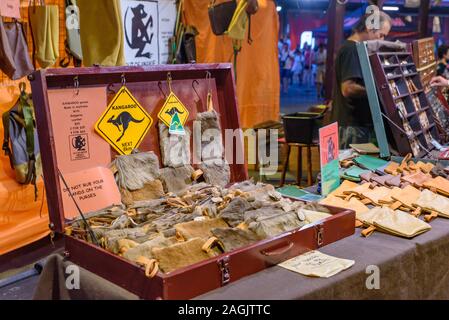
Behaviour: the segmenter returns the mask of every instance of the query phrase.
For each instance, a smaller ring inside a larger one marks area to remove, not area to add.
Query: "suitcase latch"
[[[221,258],[218,262],[220,268],[221,276],[221,285],[223,286],[229,283],[230,281],[229,261],[230,260],[229,256],[227,256],[222,259]]]
[[[323,224],[320,224],[315,227],[316,229],[316,234],[317,246],[318,248],[323,246],[324,244],[324,228]]]

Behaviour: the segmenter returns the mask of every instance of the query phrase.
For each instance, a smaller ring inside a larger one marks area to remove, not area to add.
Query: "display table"
[[[197,299],[246,300],[289,299],[449,299],[449,220],[440,218],[432,222],[432,230],[411,240],[404,239],[376,232],[368,238],[362,238],[358,229],[355,235],[321,249],[321,252],[343,258],[355,260],[355,266],[329,279],[309,278],[278,267],[273,267],[201,296]],[[65,271],[70,262],[65,262],[61,256],[55,255],[49,258],[41,276],[35,295],[35,299],[137,299],[136,296],[85,270],[80,268],[80,290],[67,290],[65,283]],[[366,268],[372,264],[380,268],[380,289],[367,290],[366,282],[371,273],[367,273]]]

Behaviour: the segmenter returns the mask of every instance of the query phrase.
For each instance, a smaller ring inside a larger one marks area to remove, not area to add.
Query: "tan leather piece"
[[[368,237],[373,234],[376,229],[376,227],[372,225],[365,229],[361,232],[362,236],[367,237]]]
[[[385,172],[392,175],[396,175],[400,174],[398,172],[399,164],[395,162],[391,161],[388,165],[384,170],[384,172]]]
[[[418,188],[419,188],[423,187],[424,183],[429,181],[433,179],[432,178],[429,174],[426,174],[420,171],[417,172],[413,174],[403,176],[401,179],[404,182],[408,182],[412,185]]]
[[[394,187],[393,189],[390,189],[390,193],[384,197],[380,199],[379,198],[379,203],[384,204],[391,204],[395,202],[395,200],[391,197],[394,195],[396,195],[403,191],[402,190],[402,189],[398,187]]]
[[[348,195],[354,194],[358,196],[359,197],[361,197],[364,192],[371,190],[371,184],[367,182],[360,185],[357,185],[357,187],[344,191],[343,194]]]
[[[344,201],[343,199],[333,196],[328,196],[328,197],[320,201],[320,204],[332,206],[347,209],[353,210],[357,213],[355,214],[357,215],[364,212],[369,211],[369,208],[358,200],[354,198],[353,198],[349,201]]]
[[[229,228],[229,226],[224,220],[220,218],[210,219],[199,221],[192,221],[175,225],[176,232],[180,235],[182,239],[189,240],[194,238],[198,238],[207,239],[213,236],[209,231],[214,228]]]
[[[397,194],[392,195],[393,199],[402,203],[402,205],[413,210],[415,209],[414,204],[421,194],[419,190],[412,186],[407,186],[407,187]]]
[[[421,208],[426,211],[431,212],[437,212],[441,217],[449,218],[449,199],[445,197],[432,192],[428,190],[424,190],[421,194],[419,198],[415,201],[415,205]]]
[[[373,204],[377,205],[381,205],[380,200],[383,199],[387,198],[390,194],[391,193],[391,189],[382,186],[374,189],[363,192],[362,195],[365,198],[369,199]]]
[[[437,177],[433,179],[424,183],[424,187],[430,189],[434,188],[439,193],[443,195],[448,196],[449,194],[449,180],[446,179],[442,177]]]
[[[343,198],[345,197],[344,192],[358,187],[358,184],[354,182],[347,180],[345,180],[338,188],[331,193],[328,195],[330,195]]]
[[[411,215],[401,211],[395,211],[389,208],[381,208],[377,207],[367,212],[360,214],[358,218],[362,220],[365,225],[373,226],[378,230],[394,235],[403,237],[410,238],[425,232],[431,229],[431,226],[417,218]]]
[[[424,173],[430,173],[434,166],[432,163],[425,163],[421,161],[419,161],[416,165],[416,167]]]
[[[205,253],[202,249],[206,241],[197,237],[186,242],[181,242],[168,247],[162,248],[153,248],[152,252],[155,259],[159,262],[159,266],[162,271],[166,273],[188,266],[207,259],[215,255],[215,253]]]

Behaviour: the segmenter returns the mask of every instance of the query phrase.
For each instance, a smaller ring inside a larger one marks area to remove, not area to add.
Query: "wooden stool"
[[[312,161],[312,147],[316,147],[320,148],[318,144],[310,144],[310,145],[295,143],[287,143],[287,155],[284,164],[280,186],[281,187],[285,185],[285,180],[286,174],[289,168],[289,160],[291,152],[292,147],[298,147],[298,153],[297,176],[297,185],[301,187],[302,173],[302,152],[303,148],[307,148],[307,171],[308,175],[307,180],[308,186],[313,186]]]

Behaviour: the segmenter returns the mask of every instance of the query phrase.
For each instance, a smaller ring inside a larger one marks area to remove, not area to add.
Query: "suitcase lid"
[[[126,78],[126,86],[143,107],[153,118],[153,124],[145,136],[138,151],[154,151],[160,158],[160,154],[157,124],[158,120],[157,115],[163,104],[162,91],[168,96],[167,75],[171,74],[173,90],[189,111],[189,117],[186,126],[192,129],[192,125],[197,113],[206,111],[206,99],[208,84],[212,89],[214,108],[219,113],[224,141],[226,136],[224,129],[240,129],[239,117],[232,64],[220,64],[162,65],[144,67],[103,67],[52,69],[37,70],[28,77],[31,83],[41,153],[50,220],[50,227],[53,231],[63,233],[67,220],[64,215],[60,179],[59,179],[55,137],[58,133],[52,125],[48,94],[48,90],[59,89],[76,89],[79,84],[80,90],[84,88],[103,87],[108,93],[112,88],[117,92]],[[234,143],[234,151],[232,155],[226,155],[231,169],[231,181],[236,182],[248,179],[247,164],[238,164],[237,154],[243,155],[244,149],[242,132],[236,132]],[[195,102],[201,98],[204,110],[197,110],[202,107]],[[206,80],[206,72],[210,72],[212,83]],[[108,105],[100,105],[101,112],[105,111]],[[108,94],[107,104],[112,98],[115,94]],[[111,147],[111,159],[117,154]],[[57,119],[65,123],[71,119]],[[95,123],[91,123],[92,129]],[[82,168],[87,170],[91,168]]]

